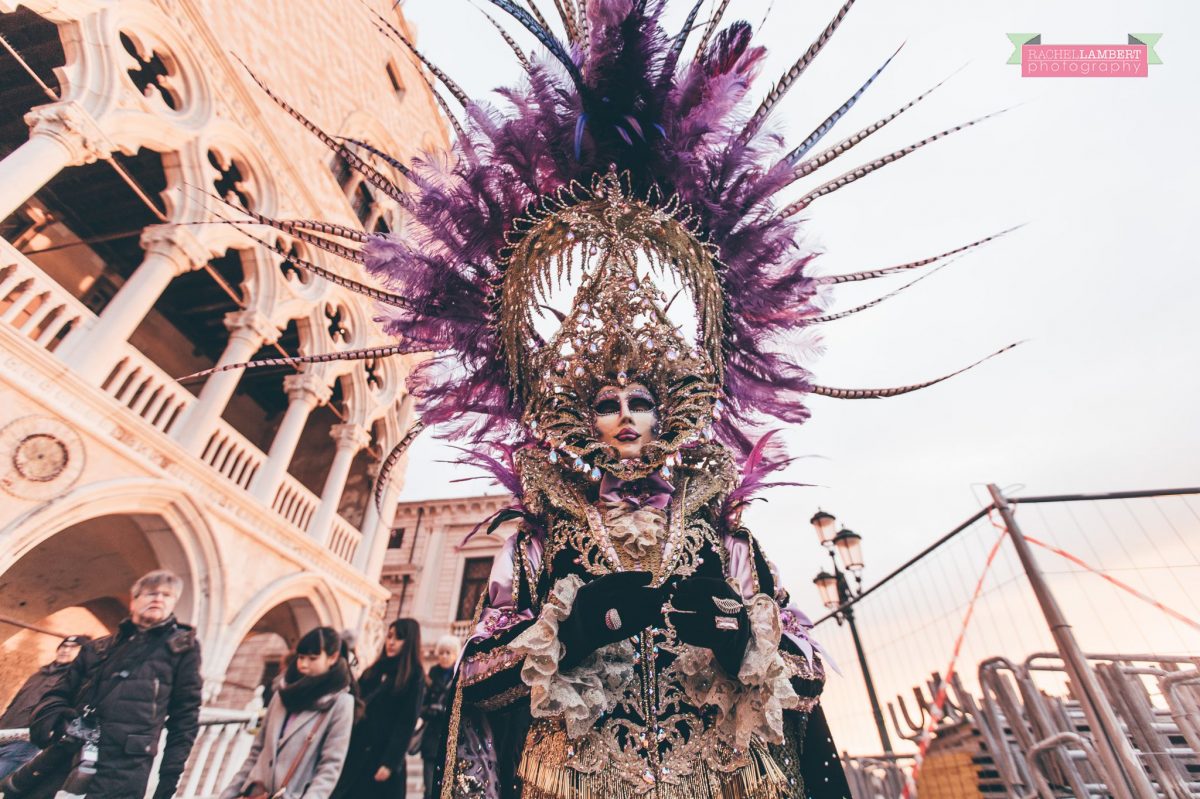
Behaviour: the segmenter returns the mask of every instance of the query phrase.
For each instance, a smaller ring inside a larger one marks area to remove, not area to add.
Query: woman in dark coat
[[[358,681],[365,706],[362,718],[354,728],[348,757],[335,796],[341,799],[404,799],[407,779],[406,762],[407,751],[424,697],[425,677],[420,660],[420,628],[413,619],[397,619],[388,628],[382,652],[376,662],[365,670]]]

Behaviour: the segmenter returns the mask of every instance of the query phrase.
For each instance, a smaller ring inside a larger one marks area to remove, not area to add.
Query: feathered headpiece
[[[472,100],[386,19],[372,10],[377,26],[421,60],[464,109],[460,121],[430,85],[458,134],[450,158],[430,154],[408,165],[364,142],[332,138],[264,86],[271,97],[405,211],[405,234],[371,235],[331,224],[251,218],[366,267],[385,288],[366,286],[287,254],[289,261],[388,305],[384,324],[399,342],[392,347],[318,357],[374,357],[401,352],[433,352],[411,377],[423,423],[471,445],[533,443],[563,450],[582,471],[615,470],[614,460],[581,429],[579,395],[634,368],[676,421],[647,464],[667,463],[700,434],[715,437],[747,456],[766,421],[797,423],[808,418],[807,393],[850,398],[890,397],[946,379],[890,389],[830,389],[816,385],[788,348],[802,329],[846,314],[823,315],[813,300],[820,286],[869,279],[926,266],[982,245],[994,235],[918,261],[846,275],[813,277],[798,215],[810,203],[980,119],[958,125],[832,178],[788,205],[778,201],[780,192],[835,160],[925,97],[931,91],[822,151],[815,147],[885,69],[891,57],[797,146],[788,151],[764,128],[772,112],[830,39],[855,2],[847,0],[816,39],[757,105],[746,98],[766,51],[753,43],[748,22],[719,26],[729,0],[722,0],[702,28],[694,57],[683,57],[703,0],[695,0],[679,32],[669,33],[661,23],[666,0],[555,0],[564,42],[532,1],[489,0],[542,42],[547,56],[529,59],[494,21],[526,72],[522,85],[500,90],[502,109]],[[574,274],[581,287],[556,336],[539,335],[538,318],[552,284]],[[692,300],[697,329],[689,342],[669,321],[666,299],[647,276],[666,273]],[[644,303],[643,330],[634,328],[636,302]],[[402,175],[412,188],[401,189],[385,172]]]

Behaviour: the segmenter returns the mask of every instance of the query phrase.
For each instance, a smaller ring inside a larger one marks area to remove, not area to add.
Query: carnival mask
[[[598,441],[614,448],[622,459],[632,459],[641,457],[643,448],[657,437],[657,411],[655,399],[646,387],[637,382],[624,387],[604,386],[597,393],[592,404],[592,413]]]

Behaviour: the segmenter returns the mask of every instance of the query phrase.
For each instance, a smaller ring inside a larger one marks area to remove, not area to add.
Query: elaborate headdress
[[[933,90],[824,150],[815,147],[890,63],[891,57],[791,151],[764,127],[774,108],[825,46],[855,2],[847,0],[819,36],[757,105],[745,103],[765,50],[751,43],[751,25],[739,20],[718,31],[728,0],[703,24],[694,57],[683,57],[703,0],[696,0],[678,33],[667,33],[660,22],[666,0],[555,0],[564,42],[532,1],[490,0],[540,40],[549,56],[529,59],[497,23],[527,75],[522,86],[499,90],[504,109],[471,100],[394,26],[371,10],[379,27],[418,57],[463,107],[464,120],[454,116],[431,84],[458,135],[449,158],[432,153],[407,165],[366,143],[330,137],[264,86],[273,99],[405,210],[405,233],[376,235],[323,223],[252,218],[366,267],[386,288],[368,287],[287,254],[290,261],[389,305],[385,322],[397,345],[321,358],[375,357],[400,352],[432,352],[411,378],[423,422],[471,445],[544,446],[582,472],[631,476],[671,464],[685,448],[707,435],[747,455],[768,420],[796,423],[807,419],[806,393],[861,399],[901,394],[946,378],[888,390],[827,389],[816,385],[791,351],[804,328],[848,314],[823,315],[814,298],[820,286],[870,279],[929,265],[983,244],[989,237],[917,261],[846,275],[814,278],[807,268],[815,253],[802,244],[800,212],[816,200],[980,119],[955,126],[832,178],[784,206],[779,193],[843,155]],[[591,434],[587,403],[597,386],[634,379],[647,383],[659,400],[664,432],[639,464],[623,463]],[[562,323],[554,335],[539,334],[550,289],[565,279],[579,286],[570,310],[549,309]],[[671,319],[662,283],[678,285],[691,303],[696,332],[689,337]],[[406,179],[411,188],[401,189],[387,173]],[[299,364],[310,357],[267,361]]]

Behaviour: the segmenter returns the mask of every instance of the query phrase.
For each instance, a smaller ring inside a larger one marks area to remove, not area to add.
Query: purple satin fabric
[[[812,659],[814,652],[820,655],[825,664],[841,675],[840,669],[824,648],[811,637],[810,632],[813,625],[811,619],[792,602],[787,606],[780,609],[781,632],[792,641],[808,659]],[[754,568],[753,557],[747,540],[727,534],[723,539],[728,556],[728,569],[730,580],[736,584],[744,600],[749,602],[754,594]],[[773,563],[768,563],[770,568],[778,584],[779,580],[778,572]]]
[[[606,473],[602,477],[599,489],[599,496],[602,501],[613,503],[624,503],[631,508],[650,507],[662,510],[667,507],[676,488],[655,471],[654,473],[640,480],[632,481],[622,480]]]

